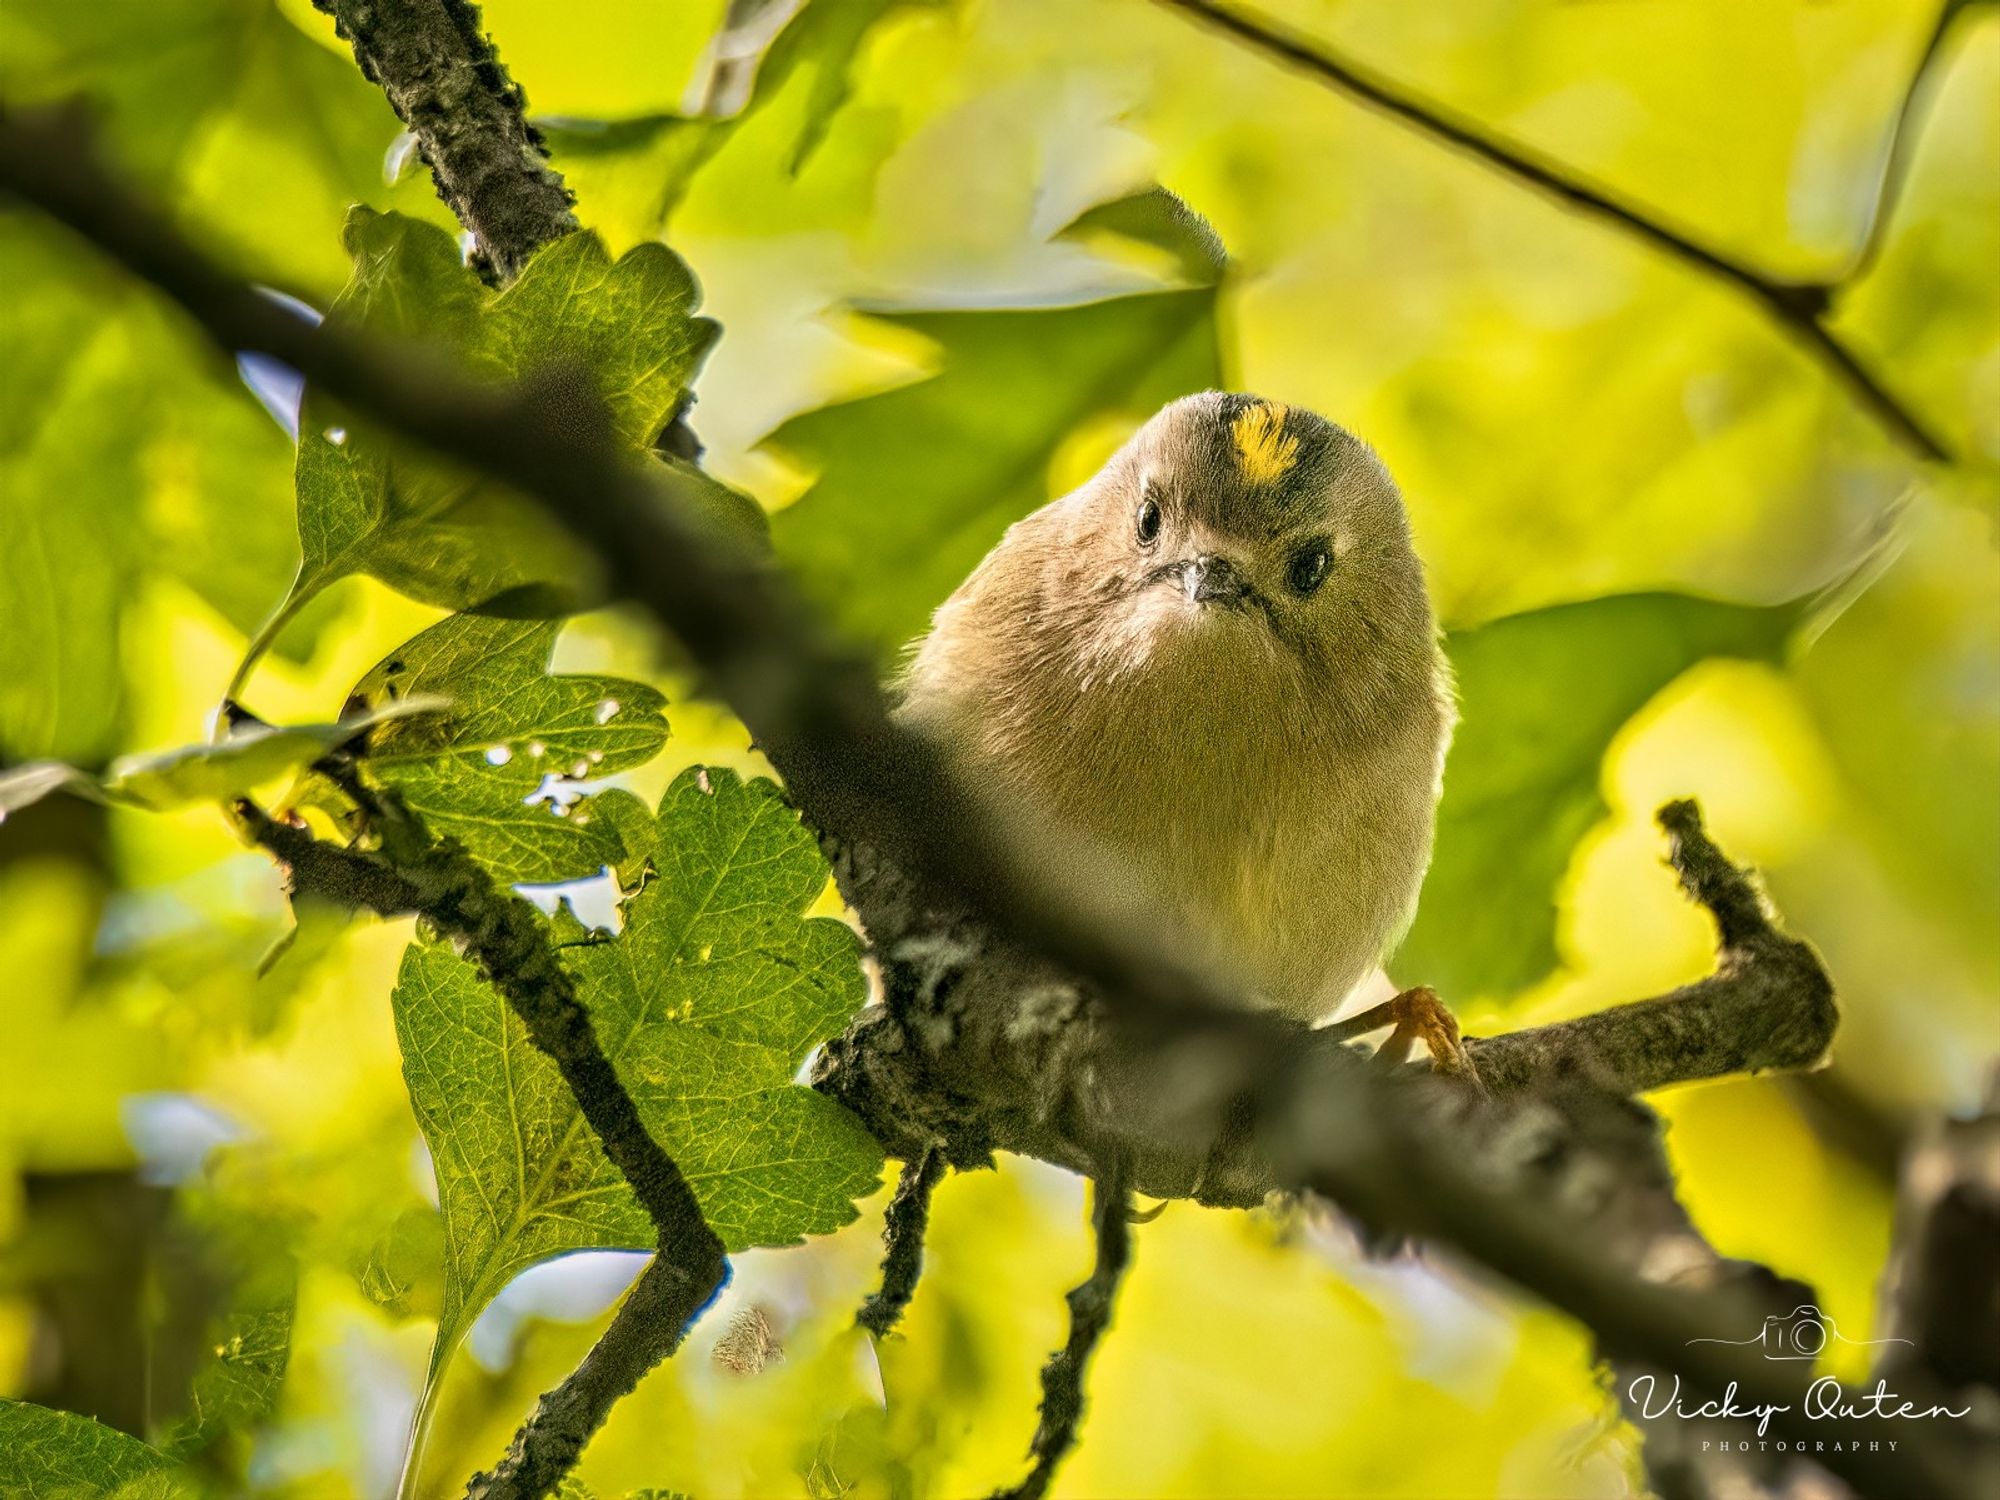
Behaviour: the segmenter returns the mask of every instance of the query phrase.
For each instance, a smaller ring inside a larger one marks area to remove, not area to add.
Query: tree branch
[[[1720,940],[1717,974],[1657,999],[1628,1004],[1578,1019],[1489,1038],[1469,1038],[1465,1044],[1487,1086],[1505,1092],[1555,1078],[1580,1076],[1609,1092],[1625,1095],[1732,1073],[1811,1068],[1822,1061],[1839,1021],[1830,982],[1810,947],[1774,928],[1759,893],[1704,835],[1696,806],[1682,800],[1660,809],[1659,820],[1671,837],[1671,861],[1687,894],[1715,917]]]
[[[848,901],[864,914],[884,968],[886,1009],[872,1008],[822,1055],[818,1084],[857,1112],[894,1152],[913,1158],[938,1140],[956,1163],[973,1164],[994,1148],[1020,1152],[1086,1172],[1104,1148],[1089,1126],[1095,1097],[1104,1110],[1141,1107],[1156,1085],[1121,1057],[1122,1041],[1100,996],[1030,955],[924,903],[895,868],[847,858],[835,865]],[[1486,1088],[1500,1097],[1576,1086],[1618,1096],[1731,1073],[1811,1067],[1824,1057],[1838,1022],[1830,981],[1808,945],[1777,930],[1753,884],[1709,841],[1693,803],[1676,801],[1660,811],[1681,886],[1715,919],[1719,937],[1717,973],[1668,994],[1571,1020],[1466,1042]],[[1212,1132],[1163,1133],[1138,1155],[1134,1187],[1151,1195],[1249,1207],[1287,1186],[1257,1141],[1218,1116]],[[1262,1046],[1308,1052],[1338,1046],[1331,1036],[1274,1016],[1244,1020]]]
[[[1238,1138],[1257,1145],[1273,1182],[1322,1194],[1382,1233],[1417,1235],[1457,1250],[1593,1328],[1608,1351],[1678,1373],[1699,1393],[1774,1404],[1773,1431],[1809,1443],[1817,1433],[1802,1411],[1805,1379],[1748,1351],[1689,1338],[1741,1339],[1752,1308],[1724,1290],[1653,1287],[1606,1247],[1589,1222],[1590,1185],[1616,1169],[1592,1152],[1574,1116],[1596,1089],[1536,1090],[1485,1103],[1433,1078],[1387,1076],[1345,1048],[1234,1005],[1229,991],[1163,962],[1139,914],[1108,912],[1085,870],[1032,882],[1015,853],[1021,837],[954,781],[930,743],[891,723],[866,662],[835,646],[778,576],[698,526],[678,484],[646,475],[622,458],[588,386],[558,370],[512,388],[481,388],[409,350],[331,321],[310,327],[217,268],[103,170],[62,121],[0,114],[0,187],[43,208],[176,300],[222,349],[268,352],[376,421],[539,500],[599,556],[612,591],[639,604],[672,633],[758,738],[808,818],[846,846],[844,873],[897,869],[918,910],[978,912],[940,927],[949,944],[1011,946],[1012,972],[1040,974],[1010,1010],[1022,1038],[995,1051],[996,1064],[1017,1066],[1032,1051],[1051,1066],[1092,1047],[1114,1109],[1094,1113],[1102,1162],[1129,1151],[1144,1182],[1147,1159],[1184,1159],[1197,1141],[1228,1169]],[[1906,1428],[1896,1453],[1816,1452],[1815,1460],[1863,1490],[1942,1500],[2000,1489],[2000,1447],[1964,1443],[1932,1422]],[[975,977],[941,949],[916,953],[903,943],[889,997],[907,1006],[911,982]],[[1060,1144],[1065,1121],[1038,1117],[1026,1079],[1009,1128]],[[1200,1170],[1171,1191],[1231,1202],[1227,1173]],[[1572,1164],[1548,1193],[1523,1190],[1554,1154]],[[854,1035],[827,1051],[836,1068],[862,1050]],[[952,1101],[939,1093],[924,1108],[943,1117]],[[918,1061],[933,1064],[942,1054],[927,1038]],[[953,1160],[981,1144],[959,1140]]]
[[[392,108],[412,134],[442,199],[475,239],[476,260],[500,285],[513,280],[540,246],[578,228],[571,195],[559,174],[549,166],[541,136],[525,118],[525,100],[482,32],[479,8],[469,0],[312,0],[317,9],[334,17],[338,36],[350,43],[363,75],[382,88]]]
[[[1900,1377],[1913,1369],[1929,1375],[1949,1390],[1984,1389],[1988,1425],[2000,1429],[2000,1226],[2000,1066],[1989,1077],[1984,1107],[1970,1119],[1936,1121],[1914,1145],[1903,1177],[1896,1248],[1887,1282],[1886,1335],[1908,1342],[1890,1346],[1884,1372]]]
[[[1268,19],[1213,0],[1155,0],[1161,4],[1378,111],[1573,210],[1615,226],[1659,252],[1743,294],[1777,326],[1798,341],[1860,400],[1893,437],[1923,459],[1950,462],[1955,458],[1942,437],[1883,384],[1828,322],[1834,296],[1847,282],[1788,282],[1745,264],[1664,223],[1656,213],[1597,184],[1525,144],[1508,139],[1332,50]],[[1878,202],[1878,214],[1894,207],[1894,191],[1885,191]],[[1936,52],[1935,39],[1924,63]]]
[[[866,1299],[855,1320],[878,1339],[886,1336],[897,1323],[913,1295],[921,1273],[931,1197],[947,1166],[943,1151],[932,1146],[907,1161],[885,1216],[884,1234],[885,1248],[880,1288]]]
[[[561,1383],[543,1395],[494,1469],[474,1476],[466,1489],[467,1500],[534,1500],[553,1491],[577,1462],[586,1443],[608,1417],[611,1407],[636,1387],[641,1378],[677,1347],[697,1314],[719,1290],[722,1281],[708,1282],[706,1267],[693,1271],[664,1252],[653,1255],[605,1330],[580,1363]]]
[[[1051,1357],[1042,1371],[1042,1397],[1038,1427],[1031,1444],[1032,1468],[1022,1481],[995,1496],[993,1500],[1043,1500],[1061,1462],[1075,1444],[1084,1406],[1084,1379],[1092,1356],[1108,1329],[1114,1298],[1130,1263],[1132,1199],[1119,1165],[1114,1161],[1101,1172],[1096,1182],[1093,1221],[1095,1253],[1091,1276],[1066,1295],[1071,1324],[1064,1348]]]

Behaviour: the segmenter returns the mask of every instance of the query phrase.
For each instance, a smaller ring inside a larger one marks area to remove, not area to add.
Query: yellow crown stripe
[[[1296,464],[1299,440],[1283,431],[1289,408],[1280,403],[1259,402],[1244,409],[1232,423],[1232,434],[1240,468],[1247,479],[1255,484],[1269,484],[1281,479]]]

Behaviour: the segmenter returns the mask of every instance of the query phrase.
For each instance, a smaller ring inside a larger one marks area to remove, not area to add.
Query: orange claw
[[[1394,1028],[1371,1059],[1383,1067],[1404,1063],[1416,1041],[1423,1041],[1430,1055],[1434,1069],[1480,1087],[1478,1071],[1464,1048],[1456,1019],[1431,988],[1419,986],[1401,992],[1392,999],[1355,1016],[1334,1022],[1329,1028],[1342,1040],[1360,1036],[1387,1025]]]

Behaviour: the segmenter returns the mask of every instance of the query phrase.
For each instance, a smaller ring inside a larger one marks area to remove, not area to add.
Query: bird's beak
[[[1180,579],[1185,596],[1190,602],[1231,604],[1241,600],[1249,591],[1247,583],[1226,557],[1204,554],[1180,564]]]

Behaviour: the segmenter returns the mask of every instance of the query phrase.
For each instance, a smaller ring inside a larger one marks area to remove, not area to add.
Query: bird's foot
[[[1434,1070],[1459,1079],[1478,1089],[1483,1088],[1476,1067],[1464,1046],[1456,1019],[1431,988],[1420,986],[1403,991],[1390,1000],[1358,1014],[1332,1023],[1329,1029],[1343,1042],[1387,1026],[1393,1028],[1388,1038],[1377,1048],[1371,1060],[1376,1066],[1393,1067],[1406,1061],[1414,1044],[1421,1039],[1429,1052]]]

